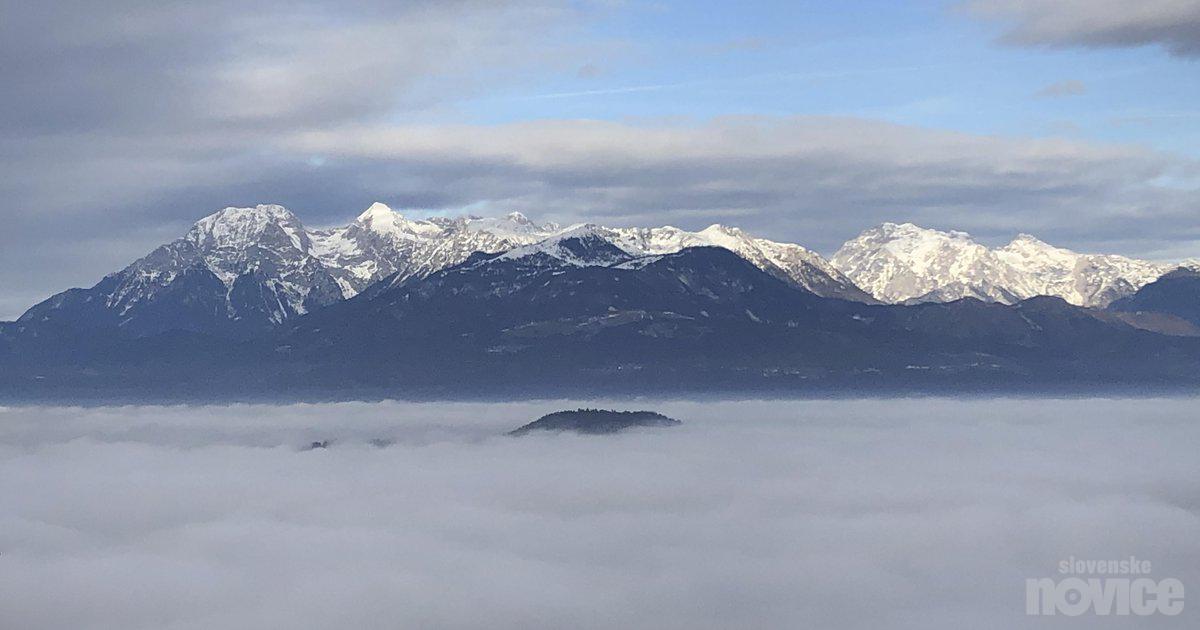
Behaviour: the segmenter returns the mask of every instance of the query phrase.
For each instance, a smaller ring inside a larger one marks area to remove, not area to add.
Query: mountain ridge
[[[78,325],[89,321],[93,328],[112,328],[129,337],[159,334],[172,326],[181,330],[248,335],[352,297],[385,278],[395,285],[460,263],[476,252],[499,253],[557,238],[583,227],[537,224],[518,212],[495,218],[469,217],[410,219],[376,201],[345,227],[307,230],[297,216],[282,206],[267,204],[244,208],[227,207],[197,221],[186,234],[111,274],[90,288],[64,291],[30,308],[17,320],[25,324]],[[800,246],[754,238],[735,228],[715,225],[699,233],[672,228],[614,228],[590,226],[598,235],[624,251],[643,255],[671,253],[689,246],[718,244],[736,252],[789,283],[821,295],[874,301],[819,255]]]
[[[992,249],[976,242],[966,232],[929,230],[909,223],[886,223],[859,234],[828,260],[803,246],[754,237],[736,227],[715,224],[694,233],[670,226],[618,228],[589,224],[537,224],[519,212],[491,218],[472,216],[411,219],[376,201],[343,228],[307,229],[296,215],[282,206],[227,207],[197,221],[184,235],[111,274],[90,288],[64,291],[30,308],[17,320],[25,325],[71,326],[113,330],[125,336],[149,336],[173,329],[248,337],[368,291],[382,280],[393,286],[457,265],[478,252],[494,254],[550,243],[584,229],[630,256],[625,265],[645,264],[631,259],[673,253],[692,247],[715,246],[730,250],[765,272],[793,286],[821,296],[867,303],[947,302],[967,297],[1009,304],[1040,295],[1057,296],[1079,306],[1100,307],[1129,296],[1175,266],[1110,255],[1082,254],[1052,246],[1023,232],[1005,246]]]
[[[966,232],[933,230],[908,223],[885,223],[861,233],[843,245],[831,258],[831,263],[866,291],[885,303],[945,302],[968,297],[1010,304],[1039,295],[1056,296],[1078,306],[1103,307],[1136,291],[1177,266],[1103,254],[1083,254],[1050,245],[1031,235],[1022,232],[1004,247],[990,248],[977,242]]]
[[[800,395],[823,392],[1070,391],[1093,388],[1193,388],[1200,384],[1200,338],[1171,337],[1135,327],[1110,312],[1076,307],[1056,297],[1037,297],[1010,306],[971,299],[908,306],[869,304],[818,296],[789,284],[723,247],[693,247],[669,254],[638,256],[620,249],[591,230],[580,230],[549,248],[530,247],[518,255],[476,253],[458,265],[392,286],[380,281],[372,289],[243,340],[177,330],[139,339],[19,325],[0,325],[0,396],[25,399],[182,400],[532,397],[663,394]]]

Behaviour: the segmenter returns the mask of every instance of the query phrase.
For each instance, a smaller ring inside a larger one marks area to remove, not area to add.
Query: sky
[[[282,202],[311,227],[345,224],[375,200],[413,216],[522,212],[537,220],[699,228],[719,221],[828,254],[864,229],[888,220],[968,231],[987,243],[1001,243],[1023,231],[1072,249],[1166,259],[1200,256],[1200,0],[977,0],[938,2],[689,2],[617,0],[412,1],[24,2],[0,0],[0,80],[6,88],[0,125],[0,319],[13,318],[35,302],[70,286],[87,286],[182,233],[196,220],[223,207]]]
[[[638,401],[682,421],[678,427],[593,436],[554,433],[513,438],[501,434],[550,411],[578,407],[579,401],[423,404],[395,403],[228,407],[0,408],[0,616],[6,628],[128,630],[379,628],[642,628],[690,630],[740,628],[939,629],[1195,629],[1195,586],[1200,580],[1200,461],[1194,454],[1200,431],[1193,400],[975,400],[909,399],[845,401]],[[1190,594],[1179,616],[1026,616],[1025,580],[1063,577],[1057,565],[1072,556],[1085,562],[1138,558],[1150,563],[1150,580],[1180,580]],[[327,449],[303,448],[330,439]]]

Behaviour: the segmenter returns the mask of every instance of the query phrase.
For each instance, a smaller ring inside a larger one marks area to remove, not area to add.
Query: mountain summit
[[[992,249],[975,241],[965,232],[927,229],[908,223],[885,223],[865,231],[841,247],[832,258],[832,263],[856,284],[881,301],[891,303],[945,302],[968,297],[1010,304],[1036,296],[1055,296],[1077,306],[1103,307],[1117,299],[1131,295],[1175,266],[1110,255],[1083,254],[1049,245],[1028,234],[1021,234],[1004,247]]]

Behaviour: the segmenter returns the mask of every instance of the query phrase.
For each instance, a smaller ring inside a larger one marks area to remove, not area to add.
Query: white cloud
[[[1051,575],[1062,557],[1114,558],[1134,554],[1153,561],[1156,575],[1200,584],[1200,466],[1191,447],[1200,436],[1191,400],[989,401],[904,400],[843,402],[636,403],[684,419],[684,427],[601,438],[555,435],[513,439],[495,435],[566,403],[407,405],[389,403],[235,408],[0,409],[0,619],[19,628],[252,628],[259,627],[726,628],[730,627],[961,628],[1055,627],[1062,619],[1031,619],[1024,616],[1024,578]],[[1177,618],[1087,618],[1088,628],[1191,628],[1189,615]],[[332,449],[303,452],[301,444],[335,438]],[[386,449],[367,445],[376,436],[398,440]]]

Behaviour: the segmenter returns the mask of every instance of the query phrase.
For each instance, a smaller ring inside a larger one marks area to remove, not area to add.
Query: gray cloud
[[[0,75],[8,85],[26,86],[12,93],[2,124],[6,132],[156,130],[172,133],[265,131],[384,115],[400,107],[417,107],[443,100],[465,73],[476,80],[480,57],[497,64],[521,60],[537,45],[515,34],[522,27],[538,31],[567,12],[555,3],[411,0],[407,2],[223,1],[206,3],[129,1],[105,4],[102,9],[89,2],[7,3],[0,52],[6,60]]]
[[[1035,96],[1041,98],[1054,98],[1083,95],[1087,92],[1087,88],[1086,84],[1078,80],[1064,80],[1047,85],[1036,92]]]
[[[1074,46],[1101,47],[1114,46],[1125,47],[1155,44],[1161,45],[1174,55],[1189,57],[1200,55],[1200,0],[1142,0],[1135,2],[1123,0],[972,0],[966,4],[974,12],[980,15],[1005,21],[1009,25],[1003,40],[1015,44],[1059,47]]]
[[[127,161],[97,159],[88,180],[97,190],[113,184],[132,197],[119,204],[118,221],[142,225],[126,232],[104,224],[105,214],[34,213],[27,224],[48,246],[6,250],[10,278],[37,268],[35,288],[45,293],[63,288],[66,279],[83,284],[116,267],[184,230],[186,223],[224,205],[270,201],[288,204],[309,224],[345,223],[375,198],[399,207],[458,212],[466,206],[479,213],[519,210],[535,218],[626,225],[674,224],[693,229],[715,222],[733,223],[763,235],[830,251],[865,227],[887,220],[909,220],[934,227],[970,230],[986,240],[1029,230],[1051,241],[1085,249],[1139,254],[1165,247],[1188,251],[1200,241],[1193,219],[1200,169],[1195,161],[1128,146],[981,136],[907,127],[858,119],[798,117],[794,118],[732,118],[691,125],[642,125],[589,121],[546,121],[492,126],[383,124],[330,126],[263,138],[258,155],[209,156],[203,148],[188,149],[143,168],[132,154]],[[60,261],[91,253],[97,263],[85,267]]]
[[[1193,446],[1200,437],[1191,400],[965,401],[925,400],[641,403],[685,420],[683,427],[601,438],[555,435],[511,439],[495,435],[569,402],[493,404],[364,404],[214,407],[0,408],[0,619],[17,628],[297,628],[791,628],[1055,628],[1063,619],[1024,616],[1024,579],[1056,576],[1056,562],[1068,556],[1112,560],[1132,554],[1153,562],[1153,578],[1200,582],[1200,467]],[[1190,605],[1180,617],[1086,617],[1088,628],[1194,628]],[[300,445],[333,438],[328,450],[302,452]],[[396,440],[386,449],[367,445],[377,436]]]
[[[973,230],[985,237],[1029,230],[1076,245],[1096,247],[1129,238],[1200,240],[1189,217],[1195,206],[1190,191],[1200,185],[1200,163],[1137,148],[1065,141],[1004,138],[937,131],[848,118],[799,117],[791,118],[727,118],[696,125],[657,126],[588,121],[546,121],[486,127],[416,126],[357,127],[297,134],[285,142],[291,151],[319,153],[379,181],[378,192],[403,205],[415,196],[436,206],[453,207],[483,200],[535,216],[625,224],[675,223],[698,228],[715,221],[731,222],[766,235],[829,250],[867,226],[886,220],[910,220],[927,225]]]

